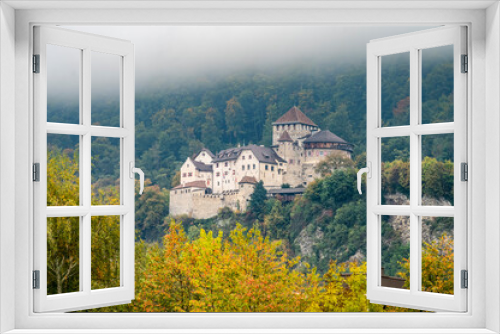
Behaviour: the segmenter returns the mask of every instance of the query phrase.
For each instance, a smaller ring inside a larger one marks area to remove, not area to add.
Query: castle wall
[[[227,207],[234,211],[246,211],[248,203],[254,188],[254,184],[239,184],[241,188],[221,194],[205,194],[204,190],[200,190],[189,188],[170,192],[170,215],[174,217],[184,215],[197,219],[205,219],[213,217],[217,215],[220,209]]]
[[[308,184],[316,179],[321,177],[321,175],[315,171],[316,167],[316,163],[304,163],[302,166],[302,181],[304,186]]]
[[[332,149],[308,149],[306,150],[305,151],[305,159],[304,159],[306,163],[318,163],[324,159],[329,155],[333,153],[340,154],[350,159],[352,154],[348,151]]]
[[[171,190],[170,195],[169,212],[171,216],[176,216],[185,215],[192,216],[193,212],[193,196],[195,192],[205,191],[197,189],[189,188],[185,188],[183,189]]]

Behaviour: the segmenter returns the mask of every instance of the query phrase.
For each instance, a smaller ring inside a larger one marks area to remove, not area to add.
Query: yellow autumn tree
[[[80,217],[54,217],[47,219],[47,288],[49,294],[56,294],[79,291]],[[91,264],[92,288],[96,289],[119,286],[120,222],[120,216],[93,216],[91,220]],[[47,163],[47,206],[80,206],[80,195],[78,151],[62,151],[53,147],[48,150]],[[119,205],[119,199],[118,190],[115,186],[104,189],[93,189],[92,204]]]
[[[190,243],[180,224],[172,222],[168,233],[163,240],[163,246],[151,249],[143,279],[139,284],[139,291],[133,304],[135,310],[150,312],[283,312],[306,311],[315,285],[319,281],[314,269],[304,273],[292,269],[299,263],[299,258],[289,258],[286,253],[281,252],[279,241],[270,242],[255,228],[248,230],[239,225],[231,232],[229,238],[225,240],[221,232],[216,236],[201,229],[199,238]]]
[[[422,249],[422,291],[446,294],[454,294],[454,255],[453,251],[454,243],[453,238],[444,233],[442,236],[437,239],[430,242],[423,242]],[[409,287],[409,281],[410,263],[409,259],[404,259],[401,263],[403,270],[398,274],[406,280],[405,287]]]

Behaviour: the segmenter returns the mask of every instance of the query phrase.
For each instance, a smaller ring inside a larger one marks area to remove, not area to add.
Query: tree
[[[349,119],[349,116],[346,104],[341,104],[336,108],[335,112],[331,113],[326,117],[324,121],[330,131],[336,134],[342,138],[348,141],[353,137],[352,135],[353,131],[352,126]]]
[[[307,310],[312,288],[318,283],[318,276],[313,270],[303,274],[292,269],[298,262],[298,258],[292,259],[279,251],[280,242],[264,239],[256,228],[248,230],[239,225],[231,232],[228,240],[224,240],[221,232],[216,236],[201,229],[198,239],[190,241],[185,234],[180,224],[172,222],[169,231],[163,239],[163,247],[151,248],[148,256],[149,260],[144,275],[145,279],[139,282],[138,293],[133,303],[135,311],[150,312],[288,312]]]
[[[259,181],[255,186],[254,191],[251,196],[248,211],[255,220],[263,221],[263,217],[265,212],[265,202],[267,198],[267,192],[263,185],[263,181]]]
[[[69,292],[79,291],[79,233],[80,219],[77,217],[56,217],[47,219],[47,294],[57,294]],[[79,205],[78,151],[73,152],[71,157],[55,147],[48,151],[47,164],[47,206],[58,206]]]
[[[170,187],[173,188],[179,185],[180,185],[181,175],[181,174],[179,169],[175,174],[171,181]]]
[[[56,217],[47,219],[47,284],[48,294],[65,293],[79,291],[80,237],[80,219],[76,217]],[[115,286],[119,286],[120,222],[120,216],[93,216],[91,220],[91,272],[93,289]],[[79,179],[78,175],[79,167],[77,150],[72,157],[56,148],[48,150],[47,167],[47,206],[79,205]],[[118,189],[114,186],[93,188],[92,205],[102,204],[107,205],[118,205],[120,201],[118,194]]]
[[[316,165],[315,172],[318,173],[323,177],[332,174],[336,170],[342,168],[351,168],[355,166],[352,160],[342,152],[333,152],[329,154]]]
[[[136,184],[135,212],[136,224],[136,229],[138,230],[140,238],[149,242],[160,240],[164,234],[168,227],[164,222],[169,213],[169,191],[165,189],[160,189],[160,187],[156,185],[151,185],[151,182],[148,178],[145,182],[144,193],[140,195]]]
[[[211,107],[206,110],[205,123],[202,125],[201,140],[207,147],[214,151],[220,150],[222,148],[221,137],[220,129],[217,127],[215,118],[217,110]]]
[[[230,137],[231,142],[236,142],[240,136],[244,136],[245,133],[244,128],[245,125],[243,121],[243,109],[237,98],[234,95],[231,99],[226,102],[225,115],[225,120],[227,128],[227,132]]]
[[[434,240],[429,243],[423,241],[422,252],[422,287],[423,291],[446,294],[454,294],[454,256],[453,249],[454,242],[452,238],[444,233],[436,240]],[[409,289],[410,275],[410,260],[407,257],[400,262],[402,270],[398,275],[406,280],[405,287]]]

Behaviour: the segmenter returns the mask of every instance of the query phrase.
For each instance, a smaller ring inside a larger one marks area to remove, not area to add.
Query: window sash
[[[134,220],[134,179],[129,176],[130,162],[134,162],[135,149],[134,144],[134,53],[133,46],[130,42],[58,28],[46,27],[34,27],[34,54],[40,54],[40,73],[34,74],[34,161],[40,163],[40,182],[34,183],[34,270],[40,270],[40,289],[33,290],[35,312],[68,311],[92,308],[105,305],[128,303],[134,298]],[[48,44],[68,47],[81,50],[80,77],[80,120],[78,124],[47,123],[47,79],[46,48]],[[80,290],[76,292],[53,295],[47,295],[47,217],[80,217],[79,248],[79,272]],[[47,134],[79,135],[80,141],[79,174],[80,186],[80,206],[47,207]],[[91,126],[91,53],[94,51],[120,56],[121,62],[120,85],[120,127]],[[91,216],[120,215],[120,287],[95,290],[91,290]],[[120,205],[91,205],[91,137],[105,137],[120,138]]]
[[[460,162],[467,162],[467,124],[466,120],[467,92],[467,76],[461,73],[460,55],[467,53],[465,40],[466,34],[466,27],[451,26],[371,41],[367,47],[367,160],[371,167],[372,177],[367,179],[367,297],[371,302],[389,305],[428,310],[467,311],[467,289],[461,289],[460,271],[467,268],[467,183],[460,180]],[[420,291],[421,283],[421,231],[420,220],[421,216],[454,217],[454,296]],[[454,44],[454,123],[420,124],[421,116],[421,89],[420,50]],[[436,207],[420,205],[421,195],[421,136],[427,134],[443,134],[454,133],[454,207]],[[381,269],[381,218],[383,214],[396,215],[408,215],[410,219],[410,290],[390,288],[380,286]],[[381,56],[403,53],[410,52],[410,122],[409,126],[382,127],[381,116]],[[408,136],[410,140],[410,205],[396,206],[382,205],[381,184],[381,138],[395,137]]]

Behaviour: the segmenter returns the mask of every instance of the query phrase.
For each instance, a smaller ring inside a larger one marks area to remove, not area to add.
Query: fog
[[[138,90],[162,81],[183,80],[213,74],[227,74],[247,69],[262,70],[290,65],[353,62],[364,64],[366,45],[370,40],[425,29],[429,27],[373,26],[127,26],[75,26],[67,28],[131,41],[135,45],[136,65],[136,82]],[[78,74],[78,59],[69,59],[63,53],[53,49],[51,53],[53,67],[49,67],[49,78],[53,92],[59,93],[75,89],[75,81],[67,78]],[[93,63],[92,75],[93,91],[103,91],[116,86],[117,74],[117,66],[109,67],[109,62]]]

